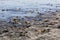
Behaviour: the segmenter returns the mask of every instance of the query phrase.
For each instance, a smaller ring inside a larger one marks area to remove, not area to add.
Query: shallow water
[[[30,0],[24,0],[26,1],[22,0],[12,0],[14,1],[10,0],[0,0],[0,19],[7,19],[8,17],[15,16],[21,16],[22,17],[27,16],[31,16],[35,17],[37,14],[38,16],[37,11],[33,13],[27,13],[29,12],[25,13],[25,11],[31,10],[29,9],[34,10],[37,8],[38,8],[38,11],[42,13],[48,12],[49,11],[55,12],[56,10],[60,10],[60,4],[59,0],[53,0],[55,1],[49,0],[48,1],[47,3],[47,0],[43,1],[44,0],[37,0],[39,1],[35,0],[36,1],[32,0],[34,1]],[[2,11],[2,9],[12,9],[9,11]],[[16,9],[17,8],[20,8],[23,9],[17,12]],[[50,9],[51,9],[52,10],[50,10]]]

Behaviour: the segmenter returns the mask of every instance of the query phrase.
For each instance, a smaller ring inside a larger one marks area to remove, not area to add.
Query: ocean
[[[35,17],[37,15],[38,15],[37,12],[40,12],[40,13],[45,13],[45,12],[48,12],[48,11],[55,12],[56,10],[60,10],[60,1],[59,0],[0,0],[0,19],[6,19],[12,16],[21,16],[21,17],[24,17],[24,16],[32,16]],[[34,13],[31,13],[31,11]],[[18,9],[20,9],[19,11]],[[18,11],[17,11],[18,10]],[[34,11],[34,12],[33,11]]]

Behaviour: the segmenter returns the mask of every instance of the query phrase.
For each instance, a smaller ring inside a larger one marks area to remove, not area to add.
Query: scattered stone
[[[40,33],[46,32],[45,31],[45,30],[36,30]]]
[[[60,25],[59,25],[56,27],[60,29]]]
[[[57,16],[56,20],[60,19],[58,18]]]
[[[54,25],[56,23],[52,22],[50,23],[48,24],[50,25]]]
[[[22,31],[21,33],[20,31],[20,36],[26,36],[27,31],[26,33],[26,31]]]
[[[44,22],[48,22],[50,20],[46,19],[45,18]]]
[[[43,28],[44,27],[48,27],[49,26],[47,22],[46,24],[45,22],[41,24]]]
[[[48,32],[51,30],[49,29],[41,29],[36,31],[40,32],[38,33],[43,33]]]
[[[5,11],[5,9],[2,9],[2,11]]]
[[[3,29],[2,33],[3,31],[3,33],[10,32],[6,29]]]

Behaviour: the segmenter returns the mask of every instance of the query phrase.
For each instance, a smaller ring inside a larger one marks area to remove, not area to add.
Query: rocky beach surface
[[[58,0],[0,0],[0,40],[60,40],[60,1]]]
[[[38,14],[38,15],[34,17],[28,16],[23,17],[25,18],[20,18],[19,16],[15,16],[7,19],[10,19],[8,21],[0,20],[0,40],[60,40],[60,12],[53,12],[41,13],[37,12]]]

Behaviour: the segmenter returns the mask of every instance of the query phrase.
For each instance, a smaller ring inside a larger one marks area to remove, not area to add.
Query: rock
[[[59,25],[56,27],[60,29],[60,25]]]
[[[26,33],[26,31],[22,31],[22,33],[21,31],[19,36],[26,36],[27,31]]]
[[[41,27],[48,27],[48,23],[44,23],[44,21],[41,25],[43,26]]]
[[[20,22],[20,20],[18,16],[14,16],[16,17],[11,18],[9,22],[12,23],[16,23]]]
[[[41,29],[36,31],[39,33],[43,33],[48,32],[51,30],[49,29]]]
[[[10,32],[6,29],[3,29],[2,33],[3,31],[3,33]]]
[[[49,24],[49,25],[53,25],[56,24],[52,22],[50,23]]]
[[[50,20],[46,19],[45,18],[44,22],[48,22]]]
[[[2,11],[7,11],[4,9],[2,9]]]
[[[43,30],[37,30],[37,32],[42,33],[46,31],[42,29]]]
[[[24,21],[22,24],[24,27],[29,28],[31,25],[30,21]]]
[[[56,20],[60,19],[58,18],[57,16]]]

